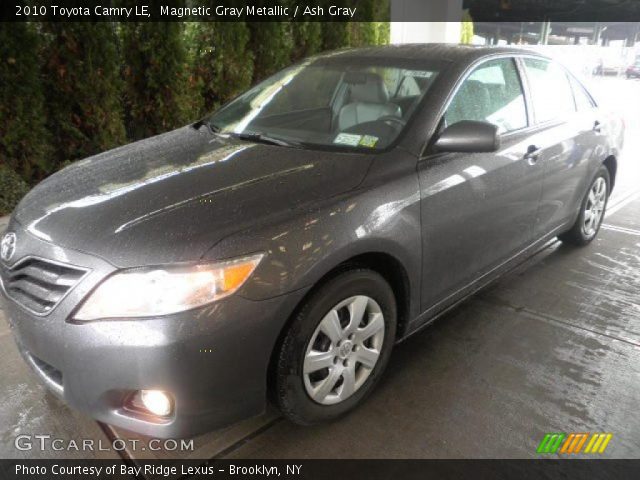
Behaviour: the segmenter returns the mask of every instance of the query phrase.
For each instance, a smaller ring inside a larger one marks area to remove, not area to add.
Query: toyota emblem
[[[0,256],[3,260],[7,262],[11,259],[15,252],[17,239],[15,233],[11,232],[5,234],[0,243]]]

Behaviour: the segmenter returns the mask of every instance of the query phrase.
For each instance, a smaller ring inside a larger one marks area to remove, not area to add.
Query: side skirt
[[[551,240],[564,230],[571,227],[571,221],[556,228],[533,243],[455,292],[432,306],[409,323],[406,330],[402,336],[396,343],[400,343],[421,330],[477,293],[546,248]]]

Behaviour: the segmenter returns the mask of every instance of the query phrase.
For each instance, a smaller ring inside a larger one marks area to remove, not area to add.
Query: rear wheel
[[[610,188],[610,176],[607,168],[603,165],[599,170],[591,183],[589,188],[581,204],[580,211],[577,220],[570,230],[560,235],[559,238],[563,243],[579,246],[584,246],[591,242],[596,236],[602,223],[606,209]]]
[[[395,297],[392,290],[384,278],[374,271],[358,268],[341,273],[317,289],[302,306],[285,336],[278,358],[275,391],[277,404],[284,415],[296,423],[307,425],[335,419],[357,406],[373,389],[387,364],[395,339],[397,318]]]

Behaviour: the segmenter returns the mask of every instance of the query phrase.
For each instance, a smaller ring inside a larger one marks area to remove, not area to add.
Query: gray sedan
[[[583,85],[560,65],[543,57],[519,50],[445,46],[412,45],[339,51],[310,58],[265,80],[205,119],[179,129],[82,160],[49,177],[28,194],[14,212],[1,243],[0,278],[2,297],[20,352],[42,381],[66,403],[104,422],[156,437],[193,435],[263,412],[269,399],[292,421],[305,425],[335,419],[362,403],[381,377],[394,344],[429,324],[438,316],[496,278],[556,235],[569,245],[588,245],[598,232],[615,178],[623,131],[622,122],[601,110]]]

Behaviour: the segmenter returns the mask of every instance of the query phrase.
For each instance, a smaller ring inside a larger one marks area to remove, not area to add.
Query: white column
[[[391,44],[412,43],[459,43],[461,35],[462,5],[463,0],[391,0]],[[419,21],[401,21],[407,19],[417,20]]]

